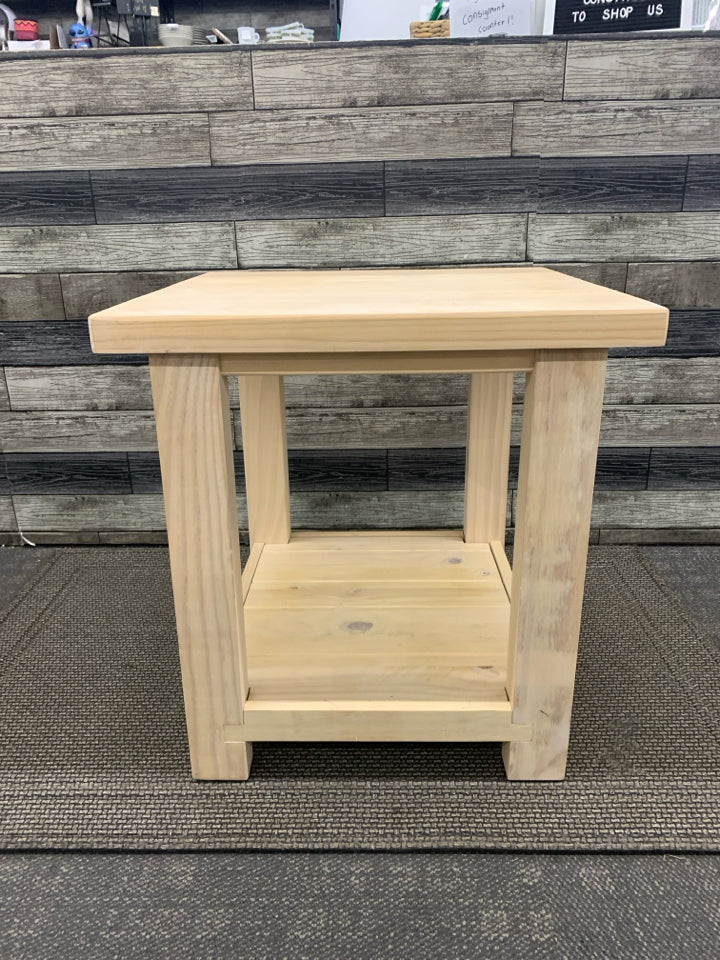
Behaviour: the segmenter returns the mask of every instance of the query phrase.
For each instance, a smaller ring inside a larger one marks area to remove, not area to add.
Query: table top
[[[497,267],[318,270],[246,270],[209,272],[91,315],[89,322],[93,350],[98,353],[302,353],[570,349],[662,345],[666,338],[668,314],[667,308],[544,267]]]

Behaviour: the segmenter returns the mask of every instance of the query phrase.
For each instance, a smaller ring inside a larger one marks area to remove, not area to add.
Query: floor
[[[344,960],[356,958],[452,958],[499,957],[716,958],[720,953],[720,857],[707,855],[466,854],[27,854],[0,855],[0,955],[5,960],[25,958],[217,958]],[[647,547],[644,552],[720,648],[720,547]],[[0,606],[45,562],[49,549],[0,549]]]

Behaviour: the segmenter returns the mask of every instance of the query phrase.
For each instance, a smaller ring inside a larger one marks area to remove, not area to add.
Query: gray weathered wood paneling
[[[0,496],[0,531],[13,532],[17,530],[17,524],[11,498],[8,496]]]
[[[599,536],[597,542],[601,544],[648,544],[663,545],[678,544],[682,545],[697,544],[720,544],[720,528],[708,528],[704,529],[691,527],[659,528],[644,527],[634,528],[603,528],[598,531]]]
[[[221,113],[210,114],[210,136],[213,165],[304,162],[327,163],[329,156],[335,161],[372,161],[390,159],[509,156],[511,151],[513,104],[506,103],[405,107],[379,107],[370,109],[265,111]]]
[[[523,99],[559,99],[562,95],[565,43],[554,40],[538,40],[505,47],[469,43],[369,46],[348,46],[307,51],[285,50],[279,55],[269,49],[252,53],[255,103],[257,108],[274,110],[285,107],[343,107],[384,106],[392,104],[448,104],[466,102]]]
[[[687,181],[684,204],[684,210],[720,210],[720,155],[712,156],[693,156],[689,158]]]
[[[586,214],[580,215],[530,214],[528,229],[528,256],[534,260],[574,260],[578,258],[601,261],[610,260],[629,261],[641,254],[644,259],[690,260],[717,259],[720,248],[720,213],[652,213]]]
[[[14,321],[58,320],[64,317],[63,299],[58,274],[39,272],[23,274],[8,274],[0,275],[0,322]]]
[[[374,218],[237,222],[238,259],[241,267],[333,267],[337,266],[439,264],[525,260],[526,214],[490,214],[475,216],[442,217]]]
[[[39,494],[44,493],[67,494],[89,493],[116,494],[128,494],[132,492],[127,454],[115,453],[50,454],[45,452],[41,454],[9,454],[5,456],[7,474],[13,494]]]
[[[615,43],[575,40],[568,45],[564,92],[564,100],[654,99],[699,98],[720,97],[720,37],[674,37],[668,40],[638,39],[625,39]]]
[[[10,405],[9,397],[4,370],[0,367],[0,410],[10,410]]]
[[[8,367],[6,373],[10,402],[14,411],[72,410],[150,410],[152,405],[148,370],[146,366],[117,366]],[[461,374],[437,375],[375,375],[291,376],[285,378],[286,405],[290,409],[317,408],[338,409],[463,406],[467,401],[468,378]],[[606,405],[645,404],[720,403],[720,357],[683,359],[611,359],[608,364],[605,397]],[[514,394],[516,402],[522,399],[524,378],[516,375]],[[239,406],[235,381],[231,378],[231,406]]]
[[[93,172],[92,181],[98,223],[113,223],[276,219],[300,217],[382,216],[384,212],[383,179],[383,163],[320,163],[316,164],[272,164],[233,167],[191,168],[179,171],[145,170]]]
[[[705,489],[720,490],[720,448],[704,447],[683,447],[679,448],[652,448],[648,482],[648,489],[671,489],[682,490]]]
[[[128,300],[182,281],[196,275],[196,271],[129,271],[123,272],[71,273],[59,274],[65,310],[65,314],[68,319],[86,319],[90,314]]]
[[[16,366],[94,365],[120,364],[147,365],[147,357],[141,354],[125,355],[99,355],[92,351],[87,320],[77,321],[60,320],[56,321],[0,321],[0,343],[2,347],[2,360],[9,367]]]
[[[603,446],[720,446],[720,421],[717,404],[696,404],[692,405],[645,405],[604,407],[600,438]]]
[[[100,117],[84,120],[69,118],[13,119],[0,122],[0,166],[4,171],[63,170],[85,170],[101,168],[174,167],[210,165],[210,149],[207,114],[168,114],[153,115]]]
[[[154,418],[151,412],[49,412],[42,413],[0,413],[0,452],[13,453],[53,453],[97,451],[104,452],[153,450],[157,448]]]
[[[237,267],[233,223],[175,223],[171,224],[132,224],[111,226],[21,227],[0,228],[0,271],[31,271],[41,262],[48,271],[76,271],[164,269],[220,269]]]
[[[1,117],[101,117],[118,114],[186,113],[252,107],[252,86],[249,53],[241,51],[219,51],[200,49],[189,56],[185,53],[170,52],[159,55],[139,51],[133,56],[99,56],[93,51],[85,51],[82,56],[49,58],[42,61],[19,59],[0,63],[0,87],[3,91],[0,113]]]
[[[545,157],[565,157],[678,155],[715,153],[720,151],[720,99],[691,101],[623,101],[580,103],[516,103],[513,127],[513,156],[538,155]]]
[[[586,263],[562,263],[550,262],[546,263],[536,260],[535,265],[548,267],[593,283],[613,288],[625,292],[627,273],[627,264],[623,263],[604,262]]]
[[[666,344],[658,347],[636,348],[616,348],[611,351],[611,357],[655,357],[659,358],[676,357],[684,358],[699,357],[717,357],[720,353],[720,310],[711,310],[671,310]]]
[[[587,212],[660,211],[678,211],[682,209],[687,165],[686,157],[578,158],[560,158],[548,159],[544,157],[540,162],[536,209],[540,212],[571,213]]]
[[[60,224],[86,224],[95,223],[95,214],[89,176],[87,172],[54,171],[50,172],[6,172],[0,170],[0,226]]]
[[[597,491],[594,498],[591,523],[595,526],[674,528],[684,524],[691,527],[720,527],[720,491],[699,491],[693,494],[687,491]]]
[[[638,297],[655,301],[673,309],[708,308],[720,309],[720,260],[706,262],[643,263],[632,263],[628,264],[627,283],[627,292]]]

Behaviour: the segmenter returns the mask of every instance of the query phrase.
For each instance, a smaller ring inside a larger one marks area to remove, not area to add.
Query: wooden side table
[[[208,273],[95,314],[89,319],[93,348],[98,353],[149,353],[193,776],[202,779],[244,779],[249,776],[252,740],[500,741],[509,779],[562,779],[565,772],[607,347],[661,345],[666,340],[667,309],[542,267],[498,268],[311,271],[236,271]],[[424,373],[453,371],[470,373],[464,531],[291,532],[283,375],[317,373]],[[513,371],[526,373],[513,577],[504,552]],[[226,376],[238,374],[251,552],[241,575],[231,424]]]

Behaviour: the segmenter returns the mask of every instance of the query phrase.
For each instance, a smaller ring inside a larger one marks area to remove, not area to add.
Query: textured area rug
[[[197,784],[190,778],[167,552],[158,548],[101,548],[60,550],[4,612],[0,634],[0,844],[4,849],[191,850],[591,850],[720,851],[720,656],[635,547],[594,547],[590,553],[567,780],[560,783],[507,783],[498,744],[256,744],[250,782]]]

